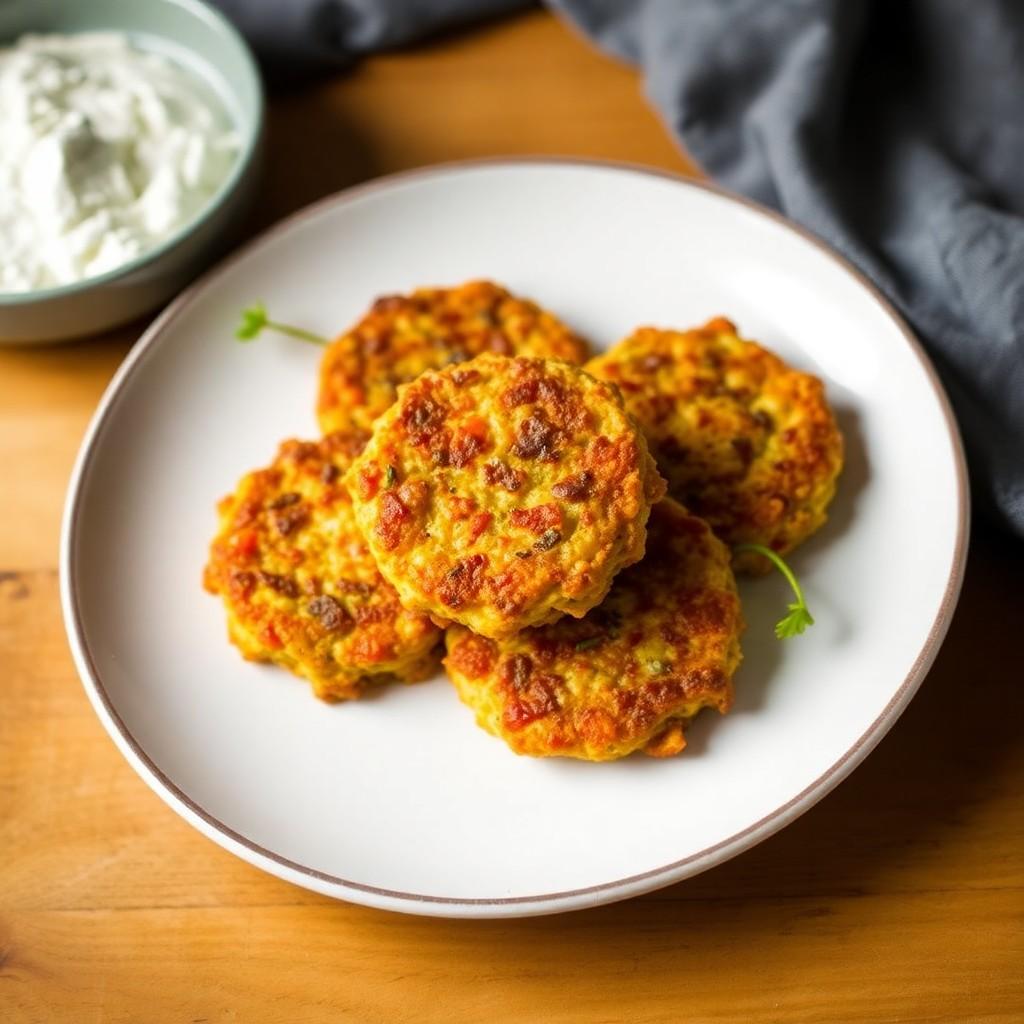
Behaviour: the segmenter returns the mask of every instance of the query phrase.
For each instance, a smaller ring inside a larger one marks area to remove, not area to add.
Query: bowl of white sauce
[[[263,98],[258,70],[244,41],[222,15],[199,0],[5,0],[0,6],[0,343],[47,343],[97,333],[153,310],[173,296],[231,242],[255,190],[263,119]]]

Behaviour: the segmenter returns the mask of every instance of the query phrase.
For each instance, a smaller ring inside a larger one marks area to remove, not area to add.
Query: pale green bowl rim
[[[247,132],[242,149],[228,176],[198,215],[184,224],[164,241],[129,261],[110,270],[64,285],[18,292],[0,292],[0,306],[24,306],[81,293],[123,277],[157,261],[195,231],[219,209],[240,184],[252,166],[263,130],[265,103],[261,76],[251,49],[233,24],[219,11],[201,0],[160,0],[185,9],[195,17],[208,23],[239,51],[247,73],[251,78],[255,100],[253,124]]]

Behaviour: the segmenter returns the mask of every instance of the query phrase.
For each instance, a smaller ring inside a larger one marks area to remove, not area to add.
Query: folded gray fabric
[[[777,208],[833,245],[872,278],[914,326],[936,364],[957,411],[978,491],[1011,529],[1024,536],[1024,158],[1024,6],[1016,0],[904,0],[900,3],[859,0],[553,0],[557,6],[605,49],[644,68],[649,95],[689,153],[719,182]]]
[[[550,4],[613,55],[642,67],[650,97],[691,156],[717,181],[778,209],[823,238],[863,270],[907,317],[925,343],[949,391],[963,431],[977,491],[1001,522],[1024,538],[1024,135],[1024,5],[1017,0],[904,0],[900,4],[873,0],[549,0]],[[344,59],[464,20],[521,6],[514,0],[220,0],[261,50],[278,57]]]
[[[263,61],[271,70],[291,76],[315,73],[329,67],[344,66],[365,53],[401,45],[438,31],[458,26],[467,22],[504,14],[524,6],[524,0],[212,0],[245,34]]]

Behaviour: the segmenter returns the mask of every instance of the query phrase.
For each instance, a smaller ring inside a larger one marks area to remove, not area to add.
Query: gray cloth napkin
[[[548,0],[603,49],[642,68],[649,96],[689,154],[717,181],[781,211],[823,238],[864,271],[899,308],[925,343],[948,389],[963,431],[977,494],[1000,522],[1024,538],[1024,4],[1017,0],[711,0]],[[513,0],[218,0],[268,60],[296,67],[341,63],[369,51],[402,43],[446,27],[525,6]]]
[[[269,71],[277,76],[294,77],[346,65],[366,53],[402,45],[444,29],[510,12],[529,5],[528,0],[210,0],[241,28]]]

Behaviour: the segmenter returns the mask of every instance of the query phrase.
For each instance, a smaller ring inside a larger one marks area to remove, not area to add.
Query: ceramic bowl
[[[0,293],[0,343],[48,343],[101,332],[150,311],[167,301],[221,252],[234,235],[255,189],[263,121],[263,94],[258,70],[246,43],[223,16],[199,0],[91,0],[87,3],[69,3],[65,0],[8,0],[0,6],[0,43],[10,44],[25,33],[68,33],[109,30],[124,31],[141,47],[168,55],[203,78],[223,103],[240,138],[240,154],[230,174],[201,213],[162,243],[114,270],[63,286],[18,293]]]

